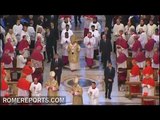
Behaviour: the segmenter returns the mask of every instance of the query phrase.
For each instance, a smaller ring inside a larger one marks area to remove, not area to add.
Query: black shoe
[[[104,97],[107,98],[107,96]]]
[[[111,99],[111,97],[108,97],[108,99]]]

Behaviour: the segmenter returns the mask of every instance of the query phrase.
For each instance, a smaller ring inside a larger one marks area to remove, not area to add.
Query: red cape
[[[140,47],[140,50],[142,50],[142,46],[140,42],[141,41],[136,40],[133,45],[132,47],[132,51],[137,52]]]
[[[0,81],[2,82],[1,86],[1,90],[7,90],[8,89],[8,85],[6,81],[3,79]]]
[[[12,61],[11,57],[7,54],[5,52],[2,57],[2,62],[5,64],[10,64]]]
[[[116,41],[116,45],[120,45],[122,48],[127,49],[128,47],[127,41],[126,40],[122,38],[118,38]]]
[[[154,71],[152,67],[150,66],[149,66],[145,67],[145,68],[142,73],[143,73],[143,75],[149,74],[150,75],[154,73]]]
[[[43,48],[42,44],[40,40],[37,40],[35,46],[35,48],[39,47],[41,51]]]
[[[31,59],[33,59],[39,61],[43,61],[43,59],[44,59],[42,54],[41,54],[40,50],[36,50],[36,48],[31,55]]]
[[[148,51],[152,51],[154,46],[155,41],[153,40],[155,39],[149,39],[147,43],[145,45],[145,49]]]
[[[142,81],[142,85],[143,84],[149,85],[154,87],[155,85],[155,81],[151,78],[147,78],[149,79],[144,78]]]
[[[134,76],[135,76],[139,75],[140,71],[140,69],[138,65],[134,65],[132,68],[130,73]]]
[[[14,51],[13,45],[9,42],[7,42],[4,46],[4,51],[9,50],[10,53],[13,53]]]
[[[127,60],[127,56],[123,53],[119,53],[119,56],[117,58],[117,63],[122,63]]]
[[[153,61],[155,64],[159,64],[159,55],[157,51],[156,53],[154,53],[153,57]]]
[[[19,42],[18,46],[18,50],[21,51],[25,48],[28,48],[29,46],[29,44],[27,40],[23,39]]]
[[[30,86],[30,82],[25,79],[27,78],[20,78],[17,84],[17,87],[24,90],[29,90]]]
[[[146,61],[145,60],[145,56],[143,52],[141,52],[137,53],[137,55],[135,56],[135,60],[138,62]]]
[[[27,65],[25,65],[22,70],[23,73],[27,75],[29,75],[33,73],[32,67]]]

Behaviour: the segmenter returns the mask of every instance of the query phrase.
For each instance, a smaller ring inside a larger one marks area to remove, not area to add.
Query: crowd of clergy
[[[159,36],[160,32],[159,27],[159,16],[153,15],[110,15],[59,15],[2,15],[0,18],[0,47],[1,69],[1,96],[9,96],[8,90],[9,88],[7,82],[12,80],[11,70],[20,70],[20,76],[17,81],[18,81],[17,85],[18,91],[17,96],[29,97],[30,96],[41,96],[43,80],[44,64],[45,59],[49,63],[53,61],[56,54],[58,55],[57,44],[61,44],[60,48],[62,52],[61,58],[64,66],[69,65],[70,70],[73,72],[80,68],[79,59],[81,48],[80,44],[84,44],[85,50],[85,57],[86,67],[91,69],[95,64],[95,60],[98,60],[100,55],[101,62],[105,70],[107,63],[112,62],[111,57],[112,53],[116,53],[116,68],[117,72],[128,69],[128,60],[130,59],[132,64],[131,66],[128,80],[132,82],[137,82],[141,81],[142,95],[147,96],[155,96],[155,81],[159,79]],[[57,68],[53,70],[48,74],[51,77],[44,83],[45,87],[48,91],[48,96],[50,97],[58,95],[59,85],[55,77]],[[78,83],[78,79],[77,77],[73,79],[75,84],[70,92],[73,96],[73,104],[83,104],[83,99],[82,97],[83,91],[82,87]],[[98,104],[99,91],[94,81],[88,91],[88,95],[91,100],[91,104]],[[74,25],[77,26],[83,25],[84,33],[82,40],[77,37],[72,29]],[[140,91],[138,87],[133,85],[131,90],[134,92]],[[122,74],[118,79],[125,79]],[[157,77],[155,80],[155,73]]]

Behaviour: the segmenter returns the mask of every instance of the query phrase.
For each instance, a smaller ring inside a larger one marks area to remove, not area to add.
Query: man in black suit
[[[110,59],[111,55],[112,47],[111,42],[109,38],[107,38],[107,36],[105,33],[101,35],[100,45],[101,59],[102,64],[103,62],[103,67],[105,68],[107,63],[108,62],[106,61],[111,62],[111,57]]]
[[[55,73],[55,78],[57,81],[59,86],[60,86],[61,76],[63,64],[63,62],[61,58],[59,58],[58,54],[55,54],[55,56],[53,60],[52,59],[51,64],[50,71],[54,71]]]
[[[113,84],[115,75],[115,69],[116,68],[112,67],[112,63],[108,63],[108,65],[105,69],[104,71],[105,81],[104,79],[106,87],[105,98],[109,97],[107,98],[111,99],[111,95],[112,89]]]

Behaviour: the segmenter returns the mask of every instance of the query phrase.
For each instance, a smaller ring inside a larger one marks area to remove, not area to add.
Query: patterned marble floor
[[[103,79],[104,79],[102,66],[99,59],[95,61],[95,65],[93,69],[90,69],[86,67],[85,68],[86,64],[84,60],[84,49],[83,44],[81,44],[80,59],[80,69],[74,72],[71,72],[68,68],[68,66],[65,66],[65,68],[63,70],[61,78],[61,83],[60,88],[59,95],[64,96],[66,96],[66,105],[71,105],[72,103],[72,95],[68,92],[69,88],[66,84],[65,82],[70,79],[74,78],[74,76],[77,76],[81,78],[87,78],[92,80],[98,83],[98,87],[100,91],[99,105],[140,105],[141,103],[141,99],[139,98],[132,98],[130,101],[129,99],[125,97],[125,93],[123,92],[119,92],[118,89],[117,72],[116,74],[113,86],[112,96],[111,94],[112,99],[111,100],[107,99],[105,99],[104,90],[104,84]],[[79,26],[79,28],[74,28],[74,21],[73,24],[73,28],[72,29],[75,35],[76,34],[81,40],[83,36],[82,25]],[[87,93],[88,87],[84,87],[83,90],[83,99],[84,105],[88,105],[89,103],[89,99]],[[46,63],[46,61],[45,60],[44,77],[44,84],[47,79],[48,79],[48,75],[50,66],[50,63]],[[112,53],[111,58],[113,66],[116,67],[115,55],[116,54]],[[61,55],[60,41],[58,41],[58,53]],[[43,96],[45,96],[47,95],[47,91],[44,87],[43,89]],[[99,57],[100,59],[100,56]]]

